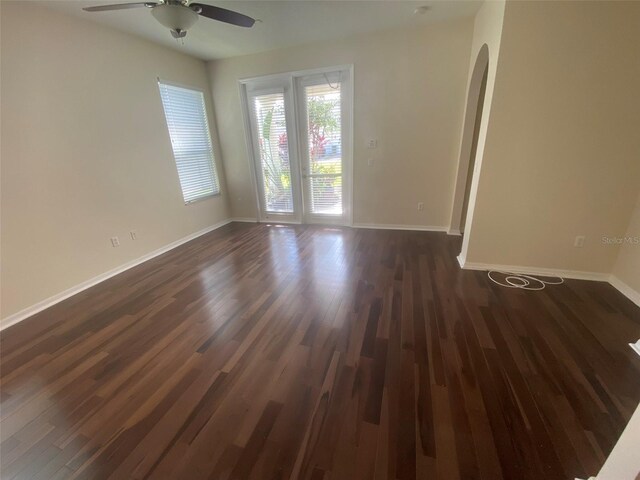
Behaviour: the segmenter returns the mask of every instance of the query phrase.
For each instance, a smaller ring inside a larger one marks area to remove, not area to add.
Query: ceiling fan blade
[[[244,27],[252,27],[256,23],[254,19],[245,15],[223,8],[205,4],[197,3],[192,3],[188,6],[194,10],[202,16],[223,22]]]
[[[135,3],[115,4],[98,6],[86,7],[82,9],[89,12],[106,11],[128,9],[142,7],[152,7],[156,5],[156,2],[137,2]]]

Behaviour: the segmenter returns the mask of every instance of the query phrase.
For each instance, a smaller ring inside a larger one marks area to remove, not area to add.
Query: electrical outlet
[[[118,247],[120,244],[119,239],[116,235],[116,237],[111,237],[110,242],[111,240],[112,247]]]
[[[575,239],[574,243],[574,247],[580,248],[584,246],[585,238],[585,236],[576,236]]]
[[[135,230],[131,230],[133,231],[130,231],[130,236],[132,240],[137,240],[137,232]]]
[[[377,139],[369,139],[367,142],[367,148],[372,149],[373,149],[377,148],[378,144],[378,143]]]
[[[423,202],[419,202],[417,205],[417,210],[419,211],[423,211],[424,209],[424,204]]]

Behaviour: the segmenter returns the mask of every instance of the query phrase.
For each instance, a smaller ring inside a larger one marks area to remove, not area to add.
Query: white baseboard
[[[463,235],[462,234],[462,232],[458,229],[448,229],[447,232],[448,235],[459,236]]]
[[[261,223],[268,225],[302,225],[304,224],[300,221],[294,220],[280,220],[276,219],[272,219],[266,220],[266,219],[259,221],[255,221]]]
[[[640,306],[640,292],[636,291],[614,275],[605,273],[543,268],[517,266],[511,265],[503,265],[468,262],[460,255],[456,258],[462,269],[489,271],[489,270],[510,272],[542,276],[557,276],[565,278],[574,279],[609,282],[615,288],[637,305]]]
[[[358,223],[354,223],[352,227],[356,228],[371,229],[392,230],[415,231],[421,231],[444,232],[448,231],[448,227],[444,226],[435,226],[413,225],[387,224],[376,224]]]
[[[470,262],[458,255],[458,261],[463,269],[488,271],[492,270],[497,271],[503,271],[523,274],[543,276],[556,276],[564,278],[608,282],[610,279],[610,274],[605,273],[556,269],[531,267],[511,265],[488,264],[482,263]]]
[[[448,227],[440,226],[406,225],[396,224],[374,224],[356,223],[351,226],[354,228],[373,229],[392,230],[415,231],[423,231],[446,232],[448,231]],[[230,221],[237,222],[257,223],[259,219],[251,217],[234,217]],[[269,222],[264,221],[264,223],[300,224],[302,222],[280,221],[273,220]],[[460,235],[459,231],[456,235]]]
[[[133,260],[113,269],[92,278],[37,303],[5,318],[0,320],[0,331],[36,314],[66,299],[114,276],[147,261],[194,239],[221,227],[232,221],[228,219],[189,235]]]
[[[614,275],[612,274],[609,279],[609,283],[615,288],[637,305],[640,306],[640,292],[636,291],[624,282]]]

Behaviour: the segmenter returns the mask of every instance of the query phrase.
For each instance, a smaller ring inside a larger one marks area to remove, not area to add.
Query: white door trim
[[[342,121],[347,131],[343,132],[342,151],[345,158],[343,164],[343,181],[344,211],[343,220],[340,225],[353,226],[353,173],[354,97],[353,93],[354,77],[354,65],[349,64],[288,72],[238,79],[241,105],[241,112],[245,133],[245,143],[250,172],[256,203],[256,217],[262,222],[277,222],[276,215],[270,214],[270,218],[263,218],[256,166],[256,158],[252,135],[252,118],[249,100],[251,95],[249,91],[251,84],[260,84],[268,88],[285,82],[289,82],[291,97],[290,102],[296,113],[293,117],[291,126],[299,133],[298,118],[298,94],[296,90],[298,78],[320,74],[341,71],[348,71],[348,78],[344,85],[344,94],[342,101],[346,107],[347,117]],[[294,140],[296,151],[296,170],[300,164],[299,158],[300,153],[296,135]],[[282,223],[301,223],[303,212],[300,212],[300,216],[294,220],[288,219],[283,219]],[[299,189],[301,195],[302,180],[298,174]],[[294,202],[298,202],[302,206],[302,198],[294,198]]]
[[[353,70],[353,64],[342,64],[344,65],[339,65],[315,68],[313,69],[300,70],[270,74],[260,76],[248,77],[242,78],[238,80],[240,84],[245,84],[252,83],[257,81],[264,82],[276,81],[284,78],[284,79],[293,77],[294,78],[333,72],[341,70]]]
[[[342,214],[339,218],[333,215],[313,214],[307,209],[307,205],[303,205],[303,222],[314,224],[329,224],[345,226],[352,226],[352,192],[353,184],[352,173],[353,157],[352,138],[353,118],[352,82],[351,78],[352,68],[327,71],[324,76],[333,75],[336,81],[340,82],[341,121],[342,195]],[[302,164],[307,161],[308,149],[306,138],[307,133],[306,118],[307,114],[305,101],[304,87],[318,84],[317,80],[323,73],[310,74],[294,77],[295,84],[296,108],[297,114],[296,118],[299,138],[298,144],[299,148],[298,157],[301,163],[301,188],[303,204],[309,200],[305,187],[304,168]]]
[[[258,215],[261,222],[301,223],[303,212],[301,199],[302,195],[299,179],[300,175],[298,154],[296,116],[294,102],[295,94],[292,80],[283,78],[249,84],[245,85],[245,90],[247,101],[246,106],[250,130],[247,132],[251,145],[256,183],[255,187],[258,197]],[[257,176],[260,160],[260,148],[258,144],[258,127],[252,99],[257,96],[281,93],[283,97],[289,158],[293,207],[293,213],[267,212],[264,203],[264,186],[261,177]]]

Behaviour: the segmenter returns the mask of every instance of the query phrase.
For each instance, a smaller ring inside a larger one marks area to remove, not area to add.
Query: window
[[[214,160],[213,149],[206,112],[203,93],[199,91],[159,82],[159,87],[183,196],[185,203],[189,203],[205,197],[218,194],[220,190]]]

